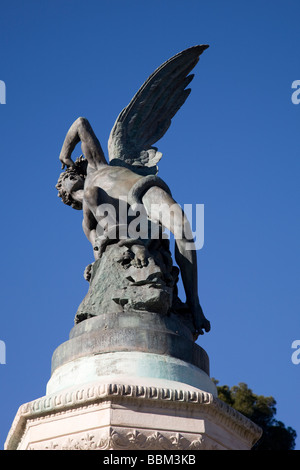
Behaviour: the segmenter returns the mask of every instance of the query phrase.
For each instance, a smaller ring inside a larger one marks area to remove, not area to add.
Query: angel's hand
[[[68,157],[64,157],[61,155],[60,154],[59,160],[60,160],[62,164],[61,169],[63,170],[66,166],[67,168],[74,165],[74,163],[72,159]]]

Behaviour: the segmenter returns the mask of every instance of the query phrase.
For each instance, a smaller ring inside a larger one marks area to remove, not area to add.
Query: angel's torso
[[[119,204],[119,200],[127,201],[127,196],[131,188],[140,179],[144,177],[136,174],[124,167],[112,166],[106,164],[101,166],[96,170],[90,170],[87,175],[84,187],[84,197],[89,199],[89,206],[93,205],[95,209],[101,204],[110,203],[117,207]]]

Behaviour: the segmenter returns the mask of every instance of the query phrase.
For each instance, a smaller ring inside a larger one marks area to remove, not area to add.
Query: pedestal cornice
[[[136,385],[130,385],[115,383],[96,384],[87,385],[40,398],[20,406],[5,444],[5,449],[10,450],[21,448],[29,428],[44,421],[75,417],[87,412],[93,413],[97,410],[108,408],[124,410],[139,408],[142,404],[144,411],[150,410],[153,417],[156,413],[178,415],[182,413],[190,418],[201,418],[203,423],[208,422],[234,436],[238,435],[240,440],[239,448],[251,448],[261,435],[261,429],[241,414],[211,394],[206,392],[185,389],[185,390]],[[183,449],[230,448],[219,443],[217,436],[210,435],[209,426],[202,426],[190,433],[188,428],[182,432],[172,429],[166,430],[147,427],[130,426],[125,422],[120,423],[109,423],[105,426],[83,431],[70,437],[63,436],[57,439],[53,438],[31,448],[108,449]]]

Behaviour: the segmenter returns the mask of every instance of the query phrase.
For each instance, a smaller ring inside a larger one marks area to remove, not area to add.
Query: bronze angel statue
[[[108,161],[88,120],[80,117],[71,126],[65,138],[59,158],[65,171],[61,174],[56,187],[64,203],[83,211],[83,230],[94,250],[95,260],[86,270],[85,275],[90,284],[89,292],[79,308],[75,318],[75,323],[113,309],[147,311],[168,315],[172,312],[190,319],[191,328],[195,337],[210,330],[210,323],[204,316],[198,297],[197,262],[195,250],[190,248],[193,241],[188,229],[189,223],[182,209],[175,201],[167,184],[157,176],[157,164],[162,155],[154,145],[166,132],[174,116],[192,91],[187,87],[195,75],[189,73],[194,68],[207,45],[196,45],[175,55],[154,71],[119,115],[111,131],[108,142]],[[160,235],[154,237],[132,236],[125,229],[129,226],[128,219],[124,222],[120,213],[120,207],[128,209],[135,204],[144,209],[146,220],[160,229]],[[175,259],[178,267],[174,266],[169,248],[169,239],[163,236],[163,229],[169,230],[175,237]],[[180,273],[186,296],[185,304],[178,298],[177,281]],[[70,156],[80,141],[83,155],[73,161]],[[109,206],[114,209],[110,219]]]

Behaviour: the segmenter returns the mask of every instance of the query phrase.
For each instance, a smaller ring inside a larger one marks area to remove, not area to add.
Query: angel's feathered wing
[[[208,45],[198,45],[180,52],[168,60],[152,73],[133,98],[127,107],[122,110],[111,131],[108,143],[108,148],[110,164],[127,166],[144,174],[150,174],[157,173],[157,163],[162,155],[153,145],[166,133],[174,116],[184,103],[191,91],[186,88],[195,75],[188,75],[198,62],[203,51],[209,47]]]

